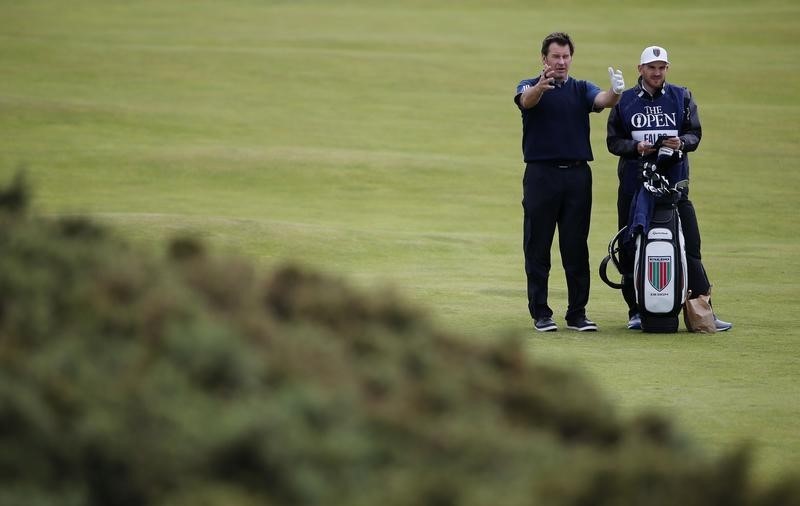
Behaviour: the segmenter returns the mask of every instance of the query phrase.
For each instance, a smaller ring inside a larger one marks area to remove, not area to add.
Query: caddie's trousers
[[[559,249],[567,283],[568,305],[565,317],[569,321],[584,316],[590,290],[590,273],[588,245],[592,199],[592,175],[588,163],[584,161],[527,162],[523,182],[523,198],[524,222],[523,245],[527,283],[528,307],[532,318],[550,317],[554,313],[548,304],[548,282],[551,265],[551,248],[557,226],[559,238]]]
[[[682,195],[678,201],[677,208],[684,237],[686,254],[688,286],[692,298],[709,293],[711,285],[703,265],[701,255],[701,240],[698,221],[695,210],[691,201],[688,197],[688,188],[681,191]],[[630,241],[626,247],[621,247],[619,254],[620,266],[624,272],[622,294],[629,308],[629,317],[639,312],[636,300],[633,276],[635,259],[635,246],[634,241]],[[621,184],[618,190],[617,206],[618,210],[618,225],[620,229],[628,224],[629,212],[633,195],[624,193]]]

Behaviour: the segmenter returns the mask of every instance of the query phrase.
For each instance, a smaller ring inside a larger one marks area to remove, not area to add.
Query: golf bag
[[[688,284],[686,263],[685,244],[677,208],[678,194],[671,193],[656,198],[648,229],[636,235],[636,250],[634,268],[634,284],[637,304],[639,308],[643,331],[658,333],[677,332],[679,324],[678,316],[685,302]]]
[[[600,264],[600,278],[614,289],[623,289],[623,283],[612,282],[607,275],[607,263],[612,260],[620,274],[625,274],[618,258],[620,248],[635,248],[633,283],[643,331],[657,333],[677,332],[679,323],[678,316],[686,299],[688,283],[685,244],[676,204],[681,196],[680,190],[687,185],[689,181],[682,181],[673,187],[669,187],[669,181],[658,172],[657,163],[644,162],[642,166],[642,185],[632,202],[629,224],[618,232],[609,244],[608,254]],[[676,156],[668,147],[658,153],[665,158]]]

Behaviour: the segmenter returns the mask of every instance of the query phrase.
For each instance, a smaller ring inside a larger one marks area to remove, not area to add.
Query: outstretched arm
[[[625,84],[621,70],[614,70],[611,66],[608,69],[611,86],[609,90],[602,91],[595,97],[594,104],[594,110],[598,111],[606,108],[615,106],[619,102],[621,95],[625,88]]]

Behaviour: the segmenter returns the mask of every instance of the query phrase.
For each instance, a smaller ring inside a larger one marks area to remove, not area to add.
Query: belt
[[[557,167],[562,169],[571,168],[582,166],[586,164],[587,162],[583,160],[554,160],[547,163],[551,163]]]
[[[588,163],[584,160],[537,160],[529,163],[551,166],[556,167],[562,169],[573,168],[583,166]]]

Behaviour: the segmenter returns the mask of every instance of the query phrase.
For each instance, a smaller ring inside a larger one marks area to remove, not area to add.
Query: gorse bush
[[[425,314],[388,291],[362,292],[335,277],[289,265],[263,275],[245,260],[216,257],[191,237],[174,239],[161,259],[144,253],[106,228],[83,218],[44,219],[30,214],[25,183],[19,178],[0,194],[0,505],[187,505],[454,505],[800,505],[800,487],[790,477],[762,488],[752,481],[748,451],[742,448],[718,459],[708,458],[663,416],[648,414],[624,421],[599,391],[578,374],[528,360],[518,340],[489,337],[479,345],[437,328]]]

